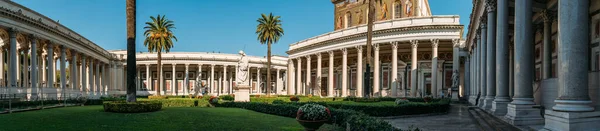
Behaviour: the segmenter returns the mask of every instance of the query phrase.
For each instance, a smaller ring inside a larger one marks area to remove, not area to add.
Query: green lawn
[[[103,112],[102,106],[87,106],[83,107],[72,107],[49,109],[8,114],[0,114],[0,130],[59,130],[63,131],[68,130],[153,130],[236,130],[290,130],[299,131],[304,129],[295,119],[284,117],[260,113],[248,110],[235,108],[193,108],[189,107],[165,108],[161,111],[149,113],[123,114]],[[319,130],[339,130],[340,128],[329,125],[325,125]]]

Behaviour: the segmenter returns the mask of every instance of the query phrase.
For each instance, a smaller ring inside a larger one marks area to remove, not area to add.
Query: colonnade
[[[568,0],[558,0],[558,17],[549,8],[541,12],[543,19],[543,41],[542,78],[550,78],[552,61],[550,46],[552,40],[551,35],[551,26],[554,18],[558,18],[558,63],[558,96],[553,107],[546,107],[545,119],[539,115],[540,109],[535,109],[534,94],[534,46],[533,5],[531,0],[519,0],[515,2],[514,31],[513,37],[514,41],[514,49],[510,46],[509,29],[509,0],[486,0],[484,13],[479,18],[479,29],[472,35],[477,35],[471,46],[470,53],[465,62],[465,69],[469,71],[467,83],[473,88],[468,91],[470,97],[469,102],[497,116],[502,116],[510,123],[516,125],[522,125],[545,124],[545,130],[581,130],[594,129],[579,124],[592,122],[600,116],[591,105],[588,81],[589,53],[589,1],[585,0],[572,1]],[[589,118],[588,122],[582,122],[584,116]],[[581,123],[573,123],[574,119]],[[569,115],[578,115],[577,118]]]
[[[8,60],[4,60],[0,61],[0,69],[5,69],[8,65],[7,72],[0,72],[0,79],[2,79],[3,94],[19,94],[19,97],[25,97],[31,99],[36,99],[41,96],[45,98],[59,98],[74,97],[80,95],[95,97],[106,95],[109,81],[107,72],[104,70],[110,70],[109,64],[82,53],[75,49],[70,49],[64,44],[46,39],[37,35],[23,33],[16,28],[11,28],[7,31],[9,39],[4,41],[4,47],[0,51],[0,58],[4,58],[4,55],[8,55]],[[55,78],[58,74],[59,78]],[[69,69],[69,74],[66,73]],[[6,73],[6,80],[4,78]]]
[[[342,97],[351,96],[362,97],[366,95],[379,97],[386,96],[396,97],[405,96],[410,96],[415,97],[420,96],[424,96],[426,90],[421,88],[417,90],[419,62],[417,56],[418,46],[431,46],[432,53],[431,60],[431,65],[432,75],[437,77],[431,77],[432,97],[442,97],[439,93],[443,90],[437,88],[439,84],[438,75],[439,70],[438,59],[438,48],[440,43],[440,39],[433,39],[423,40],[415,39],[408,41],[396,41],[385,43],[377,43],[372,45],[373,49],[373,65],[371,65],[373,74],[371,88],[363,88],[364,84],[363,81],[364,65],[363,54],[364,46],[347,47],[331,49],[327,51],[314,53],[307,55],[289,59],[288,70],[293,71],[291,76],[288,76],[288,87],[291,87],[287,94],[307,95],[310,94],[319,96],[330,97]],[[407,83],[397,77],[399,73],[398,58],[398,50],[399,46],[408,43],[410,44],[411,56],[410,68],[411,76],[409,80],[411,84],[409,89],[402,90],[410,90],[410,95],[402,95],[399,88],[401,83]],[[382,83],[381,71],[380,48],[384,45],[391,48],[391,80],[391,93],[385,94],[380,86]],[[341,89],[334,89],[334,86],[338,86],[334,75],[337,70],[341,71]],[[355,65],[356,69],[356,78],[352,79],[348,78],[350,70],[349,65]],[[352,52],[356,57],[355,63],[348,64],[348,52]],[[460,45],[460,40],[455,39],[441,41],[452,41],[452,47],[458,49]],[[356,89],[353,94],[349,90],[349,80],[356,82]],[[312,74],[311,65],[316,63],[315,83],[313,83],[311,78]],[[327,62],[327,66],[322,65],[322,58],[324,54],[328,56]],[[326,89],[321,86],[326,84],[321,81],[322,77],[327,77]],[[341,62],[335,60],[336,53],[341,55]],[[322,70],[328,70],[327,76],[322,76]],[[458,56],[458,50],[453,50],[453,55]],[[455,56],[453,63],[458,63],[459,59]],[[316,61],[311,61],[313,56],[317,57]],[[369,94],[365,94],[367,89],[371,90]],[[312,92],[306,92],[311,89],[315,90]],[[326,93],[320,93],[321,90],[328,92]],[[305,79],[301,78],[304,74]],[[458,71],[458,67],[454,69]],[[459,66],[458,64],[452,66]]]
[[[162,95],[184,95],[193,94],[197,91],[200,93],[207,93],[216,95],[233,94],[234,92],[235,81],[237,66],[225,64],[221,65],[213,64],[201,64],[179,63],[163,63],[163,66],[162,74],[152,74],[153,78],[149,72],[156,73],[155,67],[151,68],[149,67],[156,66],[156,64],[141,64],[137,66],[143,65],[146,68],[138,68],[138,74],[143,74],[141,72],[146,75],[139,76],[137,80],[142,82],[146,81],[145,85],[146,85],[145,89],[142,89],[143,85],[138,83],[138,91],[156,91],[157,87],[155,87],[156,80],[160,80],[162,84],[161,85],[157,85],[160,90]],[[266,67],[253,66],[249,67],[251,75],[249,76],[254,88],[251,88],[251,94],[265,94],[267,85],[265,82],[266,78],[261,79],[262,75],[266,75],[266,72],[261,73],[261,70],[266,70]],[[284,69],[273,68],[273,72],[274,77],[272,94],[279,94],[283,93],[282,90],[285,90],[284,81],[279,78]],[[171,67],[166,67],[172,69],[169,71],[165,71],[165,66],[164,65],[171,65]],[[180,79],[182,82],[180,87],[178,83]],[[166,89],[167,83],[170,88]],[[183,70],[181,69],[180,65],[183,65]],[[177,76],[179,75],[184,75],[181,77]],[[201,84],[205,82],[205,86]],[[156,78],[155,75],[159,75]],[[165,77],[170,77],[166,79]]]

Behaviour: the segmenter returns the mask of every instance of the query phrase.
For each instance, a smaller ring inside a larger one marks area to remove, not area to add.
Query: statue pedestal
[[[235,87],[235,97],[234,102],[250,102],[250,86],[248,85],[239,85]]]

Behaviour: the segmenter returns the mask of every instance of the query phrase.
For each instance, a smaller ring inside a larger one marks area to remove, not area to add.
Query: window
[[[593,70],[596,71],[600,71],[600,52],[596,52],[594,56],[593,57],[593,61],[592,59],[593,65]]]
[[[352,25],[352,14],[349,12],[347,12],[346,14],[346,18],[345,22],[346,20],[345,28],[351,27]]]
[[[401,4],[398,0],[394,6],[394,18],[401,18],[402,10]]]

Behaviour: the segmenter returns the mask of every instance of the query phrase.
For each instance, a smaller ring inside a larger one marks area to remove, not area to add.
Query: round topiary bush
[[[103,103],[105,113],[106,112],[127,113],[132,113],[151,112],[158,111],[162,109],[162,104],[161,102],[151,101],[139,101],[135,102],[115,101],[111,101],[107,102]]]

